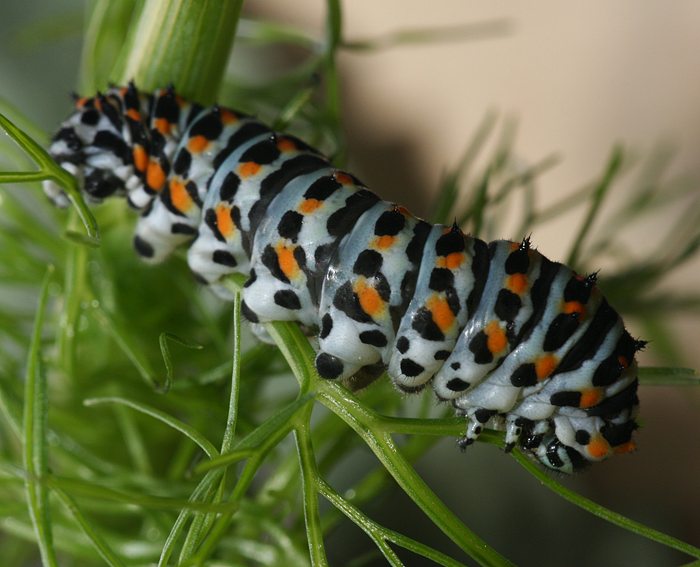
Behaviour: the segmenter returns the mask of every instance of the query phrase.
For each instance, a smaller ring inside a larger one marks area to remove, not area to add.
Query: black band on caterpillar
[[[326,379],[345,379],[358,374],[364,382],[386,370],[401,391],[417,392],[431,381],[438,398],[450,401],[468,421],[463,446],[473,443],[485,426],[505,430],[507,450],[518,444],[549,467],[567,472],[617,452],[630,452],[638,403],[635,354],[644,344],[633,340],[595,285],[595,274],[584,277],[532,250],[528,238],[519,243],[497,241],[489,243],[464,235],[457,226],[430,225],[399,206],[381,200],[353,176],[334,168],[322,154],[292,136],[276,133],[252,117],[223,107],[202,107],[180,98],[171,87],[143,94],[132,84],[89,98],[76,99],[76,110],[61,126],[51,143],[51,155],[67,170],[82,177],[86,197],[94,201],[119,194],[141,213],[134,240],[136,251],[147,261],[161,262],[178,245],[189,242],[188,262],[196,277],[226,298],[229,292],[217,282],[232,271],[250,275],[243,291],[243,313],[252,323],[289,319],[320,330],[316,370]],[[59,206],[68,203],[59,187],[47,181],[45,191]]]

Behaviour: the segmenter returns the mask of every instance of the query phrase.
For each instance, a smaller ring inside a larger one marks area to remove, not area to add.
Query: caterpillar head
[[[61,167],[76,177],[90,200],[99,201],[108,196],[122,194],[134,175],[133,158],[130,146],[139,128],[134,128],[134,121],[130,120],[125,108],[126,99],[110,89],[105,95],[99,94],[90,98],[75,98],[75,111],[63,122],[53,138],[49,151],[51,155]],[[52,181],[45,181],[44,186],[45,192],[54,203],[60,206],[68,206],[68,199],[62,189]]]

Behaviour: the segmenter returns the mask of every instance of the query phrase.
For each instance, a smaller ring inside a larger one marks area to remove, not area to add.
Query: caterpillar
[[[505,431],[506,451],[517,445],[547,467],[568,473],[617,453],[633,451],[638,405],[635,353],[645,345],[630,336],[617,312],[608,304],[596,284],[596,274],[583,276],[537,252],[526,238],[519,242],[501,240],[488,243],[463,233],[458,226],[433,225],[370,192],[353,174],[334,168],[322,154],[294,136],[275,132],[252,116],[219,106],[204,107],[180,97],[171,86],[145,94],[132,83],[89,97],[75,98],[75,108],[53,137],[49,153],[65,169],[79,178],[88,201],[98,202],[110,196],[123,196],[139,214],[133,243],[138,254],[148,262],[162,262],[177,246],[188,243],[187,261],[196,278],[226,299],[231,295],[219,281],[231,272],[249,275],[242,292],[242,314],[255,325],[271,321],[296,321],[318,333],[316,368],[322,378],[366,383],[386,371],[400,392],[418,392],[430,382],[438,399],[451,402],[467,424],[461,447],[473,444],[485,426]],[[68,206],[68,198],[57,184],[47,180],[43,189],[56,205]]]

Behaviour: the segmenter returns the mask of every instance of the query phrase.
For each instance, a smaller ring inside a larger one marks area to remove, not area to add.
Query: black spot
[[[374,346],[379,348],[387,346],[387,337],[381,331],[377,330],[372,330],[370,331],[364,331],[360,333],[359,338],[362,343]]]
[[[406,220],[403,214],[402,214],[396,209],[385,212],[377,219],[374,230],[374,234],[378,236],[395,236],[404,228]]]
[[[581,279],[574,274],[568,281],[563,294],[565,301],[577,301],[583,304],[587,303],[590,297],[590,294],[593,288],[588,279]]]
[[[459,370],[461,367],[461,363],[459,362],[454,362],[449,366],[454,370]]]
[[[572,466],[573,470],[580,470],[585,468],[589,466],[590,462],[580,453],[572,447],[564,446],[565,450],[570,461]]]
[[[225,250],[215,250],[212,255],[212,259],[214,263],[231,267],[237,267],[237,262],[234,256],[229,252]]]
[[[454,276],[452,272],[445,268],[434,268],[431,272],[429,284],[429,289],[440,292],[448,290],[454,286]]]
[[[324,201],[342,186],[331,176],[323,176],[312,183],[303,195],[305,199],[315,199],[319,201]]]
[[[550,403],[555,406],[579,407],[581,398],[581,393],[577,391],[561,391],[553,394],[550,398]]]
[[[217,217],[216,212],[212,209],[207,209],[205,213],[204,218],[205,224],[209,227],[216,239],[225,244],[226,240],[223,236],[219,230],[217,221]]]
[[[322,378],[329,379],[334,379],[338,377],[343,373],[344,367],[343,362],[336,357],[324,352],[320,352],[316,358],[315,363],[317,371]]]
[[[240,185],[240,179],[234,171],[229,171],[222,182],[219,191],[220,199],[223,201],[228,202],[232,201]]]
[[[406,359],[402,359],[400,365],[401,371],[404,375],[409,377],[413,377],[417,376],[426,369],[421,365],[408,358],[404,358]]]
[[[506,289],[501,289],[498,294],[494,310],[499,319],[506,321],[513,321],[516,317],[522,305],[522,301],[518,295]]]
[[[223,130],[223,126],[218,112],[209,112],[194,122],[194,123],[189,130],[189,137],[202,136],[209,140],[213,140],[221,135]]]
[[[333,299],[333,305],[353,320],[364,323],[371,323],[375,321],[361,308],[358,297],[353,290],[350,282],[346,282],[339,287]]]
[[[610,419],[614,417],[622,411],[638,405],[637,390],[638,384],[638,380],[635,379],[630,385],[614,395],[605,399],[595,406],[586,409],[586,413],[591,416],[596,416]]]
[[[526,363],[519,366],[512,374],[510,380],[513,386],[520,387],[528,387],[537,384],[538,380],[536,372],[536,368],[534,363]]]
[[[192,235],[197,233],[196,227],[183,223],[173,223],[171,226],[171,233],[175,234]]]
[[[322,318],[321,323],[321,327],[319,335],[319,339],[325,339],[330,333],[333,327],[333,320],[330,314],[326,313]]]
[[[335,238],[341,237],[348,233],[355,224],[358,218],[379,201],[379,197],[373,193],[367,190],[360,190],[347,198],[343,207],[337,210],[328,217],[326,224],[326,228],[329,234]]]
[[[190,153],[187,149],[183,148],[178,151],[178,152],[173,163],[173,170],[175,174],[185,177],[191,165],[192,157]]]
[[[301,306],[299,298],[295,292],[291,290],[280,290],[274,293],[273,299],[276,304],[284,308],[291,310],[297,310],[301,309]]]
[[[575,439],[577,443],[581,445],[585,445],[589,444],[590,440],[590,434],[585,430],[580,429],[576,431],[575,435]]]
[[[407,337],[403,336],[399,337],[399,338],[396,343],[396,347],[398,351],[402,354],[404,354],[409,350],[410,346],[410,342]]]
[[[244,288],[250,287],[257,279],[257,274],[254,268],[250,270],[250,271],[248,280],[244,283]]]
[[[474,355],[475,362],[478,364],[485,364],[493,362],[493,355],[488,348],[487,341],[488,343],[488,336],[482,331],[480,331],[470,340],[468,348]]]
[[[592,380],[592,385],[598,387],[603,386],[607,386],[615,382],[621,375],[623,368],[617,358],[617,356],[614,352],[611,356],[602,361],[594,373]]]
[[[132,153],[123,138],[109,131],[101,130],[96,133],[92,144],[97,147],[106,149],[113,153],[124,163],[131,163],[132,159]]]
[[[87,109],[82,113],[81,118],[81,123],[90,126],[96,125],[99,121],[100,115],[96,110],[92,109]]]
[[[220,151],[216,156],[213,162],[214,169],[217,170],[230,154],[234,152],[239,147],[251,139],[269,131],[267,127],[256,121],[254,122],[249,122],[243,125],[233,133],[227,142],[225,148]]]
[[[561,312],[554,319],[547,330],[543,344],[543,350],[549,352],[555,351],[562,347],[578,328],[579,324],[579,317],[577,313],[566,314]]]
[[[562,265],[550,261],[542,256],[540,267],[540,274],[533,284],[530,290],[530,294],[533,312],[529,319],[523,324],[513,344],[518,344],[527,339],[533,330],[540,321],[546,309],[547,303],[550,298],[550,291],[553,280]]]
[[[465,390],[469,387],[469,383],[462,380],[458,378],[453,378],[447,382],[446,387],[450,390],[456,392],[460,392]]]
[[[488,422],[497,412],[496,410],[492,410],[483,408],[480,408],[475,411],[474,416],[479,423],[484,424]]]
[[[632,434],[637,427],[636,423],[631,420],[621,424],[606,423],[601,429],[601,432],[604,437],[612,447],[618,446],[631,440]]]
[[[248,238],[252,241],[259,225],[267,210],[270,203],[284,188],[289,182],[295,178],[318,170],[327,167],[327,160],[314,155],[302,154],[286,161],[261,181],[260,186],[260,197],[252,206],[249,214],[250,228]]]
[[[472,317],[481,299],[486,281],[487,280],[490,266],[489,254],[487,245],[482,241],[474,238],[473,243],[474,251],[471,265],[474,278],[474,284],[467,299],[467,308],[468,318]]]
[[[247,320],[253,323],[258,323],[259,320],[256,314],[252,311],[244,300],[241,303],[241,312]]]
[[[372,250],[363,250],[358,256],[353,266],[353,273],[367,277],[374,277],[381,269],[383,262],[382,256],[379,252]]]
[[[271,274],[277,279],[285,283],[291,283],[280,267],[277,253],[273,247],[268,244],[263,251],[261,258],[262,264],[267,267]]]
[[[54,135],[53,140],[56,141],[60,140],[64,142],[70,151],[74,152],[78,152],[82,147],[82,142],[73,128],[65,127],[62,128]]]
[[[593,357],[606,337],[609,331],[615,324],[619,318],[618,314],[611,308],[607,301],[603,300],[583,334],[568,351],[559,364],[555,373],[562,373],[571,371],[580,367],[582,363]]]
[[[510,253],[506,259],[505,264],[505,272],[510,275],[518,273],[523,274],[527,273],[529,266],[529,257],[527,249],[518,248],[518,249]]]
[[[258,143],[247,149],[240,158],[240,162],[253,162],[262,165],[266,165],[275,161],[280,155],[280,151],[276,144],[276,140],[269,139]]]
[[[155,102],[155,107],[152,114],[156,118],[164,118],[169,122],[173,123],[178,121],[179,115],[179,107],[173,93],[166,92],[160,95]]]
[[[420,308],[413,316],[412,321],[412,327],[423,339],[433,341],[441,341],[445,339],[444,335],[433,319],[430,311],[424,308]]]
[[[431,229],[431,225],[423,220],[417,222],[413,230],[414,235],[406,248],[406,254],[410,262],[415,265],[420,263],[427,238]]]
[[[152,246],[147,242],[138,236],[134,236],[133,243],[135,249],[139,255],[145,258],[150,258],[154,256],[154,250]]]
[[[447,256],[452,253],[465,251],[465,246],[464,235],[458,227],[453,227],[447,234],[443,234],[436,242],[435,247],[436,254],[439,256]]]
[[[446,360],[450,357],[451,353],[450,351],[444,350],[438,350],[434,355],[434,359],[437,360]]]
[[[280,236],[296,242],[298,236],[303,224],[303,215],[295,211],[289,210],[283,214],[278,226],[278,231]]]

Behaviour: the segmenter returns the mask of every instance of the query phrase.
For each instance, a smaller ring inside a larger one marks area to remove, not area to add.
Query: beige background
[[[417,213],[427,213],[441,173],[456,163],[468,140],[487,111],[494,110],[518,120],[517,153],[528,164],[555,152],[563,161],[543,176],[539,185],[544,204],[583,186],[601,171],[615,142],[621,143],[640,159],[665,143],[675,147],[674,173],[686,172],[700,178],[700,2],[627,1],[574,3],[555,1],[509,3],[450,0],[359,0],[343,2],[346,40],[370,38],[401,30],[500,20],[508,30],[490,38],[396,47],[372,53],[344,53],[340,60],[343,83],[344,120],[350,137],[350,156],[355,171],[380,195],[411,205]],[[317,0],[259,0],[246,6],[254,15],[323,33],[325,4]],[[675,219],[689,203],[685,201],[623,235],[637,257],[653,254],[662,238],[673,229]],[[577,227],[575,215],[567,215],[536,229],[533,242],[551,258],[565,256]],[[700,325],[697,317],[681,317],[677,320],[679,341],[689,360],[681,362],[699,367],[698,341]],[[678,271],[668,283],[670,289],[696,291],[700,277],[700,259]],[[619,185],[623,186],[634,177],[634,169]],[[611,204],[625,197],[615,192]],[[502,234],[506,238],[520,239],[519,234]]]

